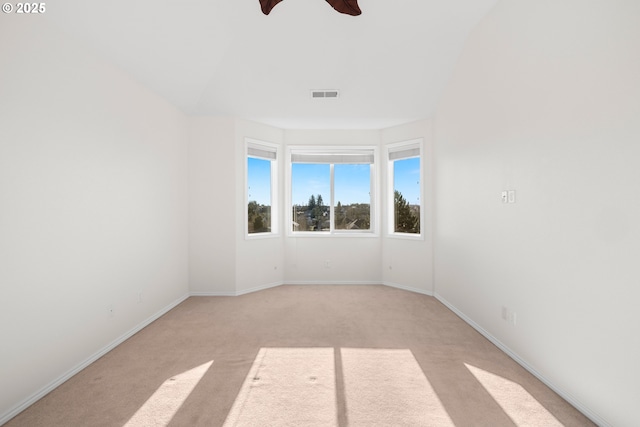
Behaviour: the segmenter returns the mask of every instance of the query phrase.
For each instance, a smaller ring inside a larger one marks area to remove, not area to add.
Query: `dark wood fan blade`
[[[335,10],[341,13],[356,16],[362,13],[358,5],[357,0],[326,0]],[[275,6],[283,0],[260,0],[262,11],[267,16]]]
[[[326,0],[334,9],[341,13],[350,15],[355,16],[359,15],[362,13],[358,5],[357,0]]]
[[[275,6],[283,0],[260,0],[262,11],[265,15],[268,15]]]

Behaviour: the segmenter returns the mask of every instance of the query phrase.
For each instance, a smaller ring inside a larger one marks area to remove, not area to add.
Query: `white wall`
[[[354,284],[367,283],[380,283],[381,241],[380,237],[339,237],[335,236],[321,237],[296,237],[285,237],[285,282],[297,284],[318,283]],[[368,145],[379,146],[380,140],[380,131],[340,131],[284,130],[284,145]],[[326,268],[324,263],[330,260],[330,268]]]
[[[189,282],[190,291],[194,294],[211,295],[234,295],[236,290],[235,248],[236,244],[236,223],[242,221],[235,209],[236,189],[234,179],[237,167],[234,146],[236,126],[234,118],[221,118],[204,117],[190,119],[189,158]]]
[[[0,29],[0,338],[0,424],[38,395],[113,342],[185,296],[188,291],[187,258],[187,130],[185,117],[158,97],[39,19],[22,19],[14,15],[3,17]],[[109,317],[107,306],[114,307],[114,317]]]
[[[190,119],[189,166],[189,258],[190,292],[195,295],[235,295],[283,283],[283,245],[282,234],[276,238],[246,240],[245,235],[245,176],[246,166],[245,137],[278,144],[282,144],[282,131],[272,127],[231,117],[195,117]]]
[[[640,299],[638,260],[640,256],[640,200],[638,196],[640,147],[640,3],[632,1],[569,0],[561,2],[544,0],[533,2],[502,1],[471,35],[439,107],[436,122],[436,294],[507,347],[602,425],[629,426],[638,424],[640,337],[637,304]],[[515,327],[500,319],[502,305],[518,313]],[[501,204],[500,192],[509,189],[516,190],[516,204]]]
[[[387,176],[386,146],[393,143],[407,141],[421,138],[423,142],[422,166],[423,170],[422,219],[421,228],[424,238],[420,240],[390,236],[387,232],[389,219],[387,215],[383,215],[382,266],[382,282],[388,285],[431,295],[434,291],[433,274],[433,126],[432,120],[422,120],[403,125],[385,129],[381,131],[381,157],[382,175],[386,180]],[[387,202],[391,200],[387,190],[387,183],[383,182],[383,212],[387,212]]]
[[[284,180],[284,150],[282,146],[283,136],[283,131],[279,129],[249,121],[238,119],[236,123],[235,146],[236,170],[235,190],[236,200],[236,293],[240,294],[267,287],[282,284],[284,276],[283,218]],[[279,233],[277,237],[269,238],[246,239],[246,232],[245,213],[248,207],[245,203],[246,183],[245,179],[246,169],[246,163],[245,138],[250,138],[279,145],[279,170],[278,175],[279,208],[280,216],[278,225]]]

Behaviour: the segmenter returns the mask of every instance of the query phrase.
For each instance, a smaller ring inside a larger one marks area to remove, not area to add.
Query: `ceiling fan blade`
[[[259,0],[261,5],[262,11],[265,15],[268,15],[275,6],[283,0]]]
[[[355,16],[359,15],[362,13],[358,5],[357,0],[326,0],[334,9],[341,13],[350,15]]]
[[[358,5],[357,0],[326,0],[335,10],[341,13],[356,16],[362,13]],[[262,11],[267,16],[275,6],[283,0],[259,0],[261,5]]]

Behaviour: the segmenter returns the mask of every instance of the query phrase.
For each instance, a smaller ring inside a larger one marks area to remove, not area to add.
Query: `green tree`
[[[248,206],[248,213],[250,217],[256,214],[258,209],[258,205],[256,201],[249,201]]]
[[[249,201],[248,206],[248,220],[247,225],[248,229],[248,233],[256,233],[267,232],[270,230],[271,218],[271,206],[258,204],[256,201]]]
[[[400,191],[396,190],[394,192],[394,206],[395,232],[416,233],[420,233],[420,225],[418,216],[412,212],[411,207],[402,195]]]
[[[257,231],[253,227],[255,217],[258,213],[258,205],[256,201],[249,201],[248,206],[248,233],[253,233]]]
[[[259,232],[264,231],[264,223],[261,215],[257,215],[259,216],[256,216],[253,222],[254,232]]]
[[[311,195],[309,199],[306,211],[306,215],[309,219],[307,227],[303,228],[302,226],[302,222],[298,221],[301,230],[304,229],[318,231],[322,231],[322,226],[324,219],[324,212],[326,211],[326,207],[324,205],[322,195],[318,194],[317,196]]]
[[[337,205],[334,212],[335,216],[335,228],[338,229],[344,229],[345,222],[346,218],[345,209],[342,205],[340,201],[338,201]]]
[[[313,194],[310,199],[314,201],[313,206],[309,206],[309,210],[311,219],[311,225],[315,231],[322,231],[322,223],[323,217],[322,213],[323,207],[323,200],[321,195],[319,194],[316,198]]]

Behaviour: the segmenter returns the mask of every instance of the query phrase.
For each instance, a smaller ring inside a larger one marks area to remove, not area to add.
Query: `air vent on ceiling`
[[[339,94],[339,90],[312,90],[311,93],[311,97],[314,98],[328,98],[333,99],[338,98]]]

